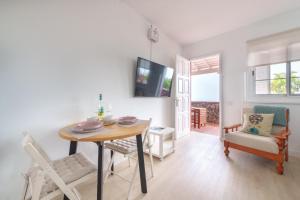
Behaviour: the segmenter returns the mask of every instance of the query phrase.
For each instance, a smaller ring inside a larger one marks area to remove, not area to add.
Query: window
[[[262,66],[256,67],[255,72],[255,82],[256,94],[286,94],[286,84],[287,80],[286,75],[286,63],[281,63],[279,64],[275,64],[264,66]]]
[[[248,55],[247,66],[252,70],[251,87],[251,93],[259,95],[271,95],[278,96],[282,95],[289,96],[300,96],[300,28],[297,28],[278,33],[247,41],[247,49]]]
[[[253,75],[255,76],[255,93],[259,95],[264,94],[264,95],[268,94],[277,95],[300,95],[300,61],[293,61],[291,62],[274,64],[255,67]]]
[[[290,73],[291,75],[291,79],[290,83],[291,81],[290,91],[291,95],[300,95],[300,61],[293,61],[295,62],[291,62],[291,71]]]

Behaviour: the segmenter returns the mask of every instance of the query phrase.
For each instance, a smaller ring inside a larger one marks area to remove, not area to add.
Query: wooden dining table
[[[76,126],[76,124],[72,124],[63,128],[59,130],[59,136],[64,139],[70,141],[69,155],[76,154],[78,142],[90,142],[98,144],[98,163],[97,186],[97,200],[103,200],[103,167],[104,145],[104,141],[109,141],[131,137],[135,136],[136,137],[138,157],[139,168],[141,189],[142,193],[147,193],[147,184],[146,179],[144,159],[143,148],[142,135],[143,131],[148,127],[148,123],[136,123],[138,124],[128,127],[124,127],[117,124],[109,125],[111,126],[106,126],[98,131],[94,132],[93,136],[87,137],[76,137],[72,131],[72,127]],[[68,199],[65,195],[64,200]]]

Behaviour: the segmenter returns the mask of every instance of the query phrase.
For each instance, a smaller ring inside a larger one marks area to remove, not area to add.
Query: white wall
[[[106,103],[112,104],[114,115],[136,115],[142,118],[153,118],[154,124],[173,125],[173,103],[172,98],[133,98],[134,73],[137,56],[149,58],[150,44],[146,37],[147,29],[150,24],[120,0],[85,1],[62,1],[1,1],[0,6],[0,87],[1,94],[0,103],[0,120],[1,124],[0,133],[0,189],[1,199],[10,200],[19,199],[22,186],[21,171],[28,167],[29,159],[21,148],[22,131],[26,130],[33,134],[44,147],[52,158],[57,158],[68,154],[69,143],[59,138],[57,134],[58,130],[65,125],[82,120],[96,112],[98,95],[101,91]],[[159,43],[153,45],[153,60],[174,68],[175,55],[180,52],[180,46],[162,34]],[[97,153],[96,144],[79,144],[79,151],[83,151],[95,161]]]
[[[205,74],[195,75],[191,76],[191,101],[199,101],[218,102],[219,100],[219,73],[207,73],[209,74]]]
[[[246,41],[249,40],[279,32],[295,28],[300,27],[300,20],[296,20],[300,18],[300,8],[291,12],[287,13],[264,20],[246,27],[205,40],[199,42],[195,44],[183,47],[183,54],[188,58],[196,58],[217,53],[221,53],[221,65],[223,72],[223,88],[224,110],[224,124],[227,125],[240,122],[241,116],[241,110],[244,104],[244,100],[254,102],[276,102],[290,107],[290,127],[292,131],[292,135],[290,141],[290,150],[295,154],[300,155],[300,128],[299,119],[300,107],[300,98],[294,99],[292,104],[290,98],[282,98],[279,100],[272,98],[255,97],[255,96],[245,95],[244,73],[246,72],[247,53],[246,50]]]

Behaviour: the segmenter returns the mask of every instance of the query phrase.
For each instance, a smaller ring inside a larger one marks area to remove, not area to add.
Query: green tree
[[[285,94],[286,92],[286,74],[284,73],[276,73],[278,74],[274,74],[274,78],[275,79],[271,80],[271,93],[274,94]]]
[[[299,94],[300,92],[300,78],[296,76],[298,75],[297,74],[296,72],[292,72],[291,85],[291,93],[294,94]]]
[[[275,79],[271,80],[271,93],[274,94],[285,94],[286,92],[286,77],[285,73],[277,73],[279,74],[274,74],[274,78]],[[292,72],[291,75],[291,93],[294,94],[299,93],[300,91],[300,78],[296,77],[297,72]]]

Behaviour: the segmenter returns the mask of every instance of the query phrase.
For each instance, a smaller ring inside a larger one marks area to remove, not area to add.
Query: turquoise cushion
[[[254,106],[254,113],[257,113],[270,114],[274,113],[274,116],[273,125],[285,126],[287,125],[286,112],[287,110],[288,112],[288,108],[284,107],[268,106],[267,106],[258,105]]]

